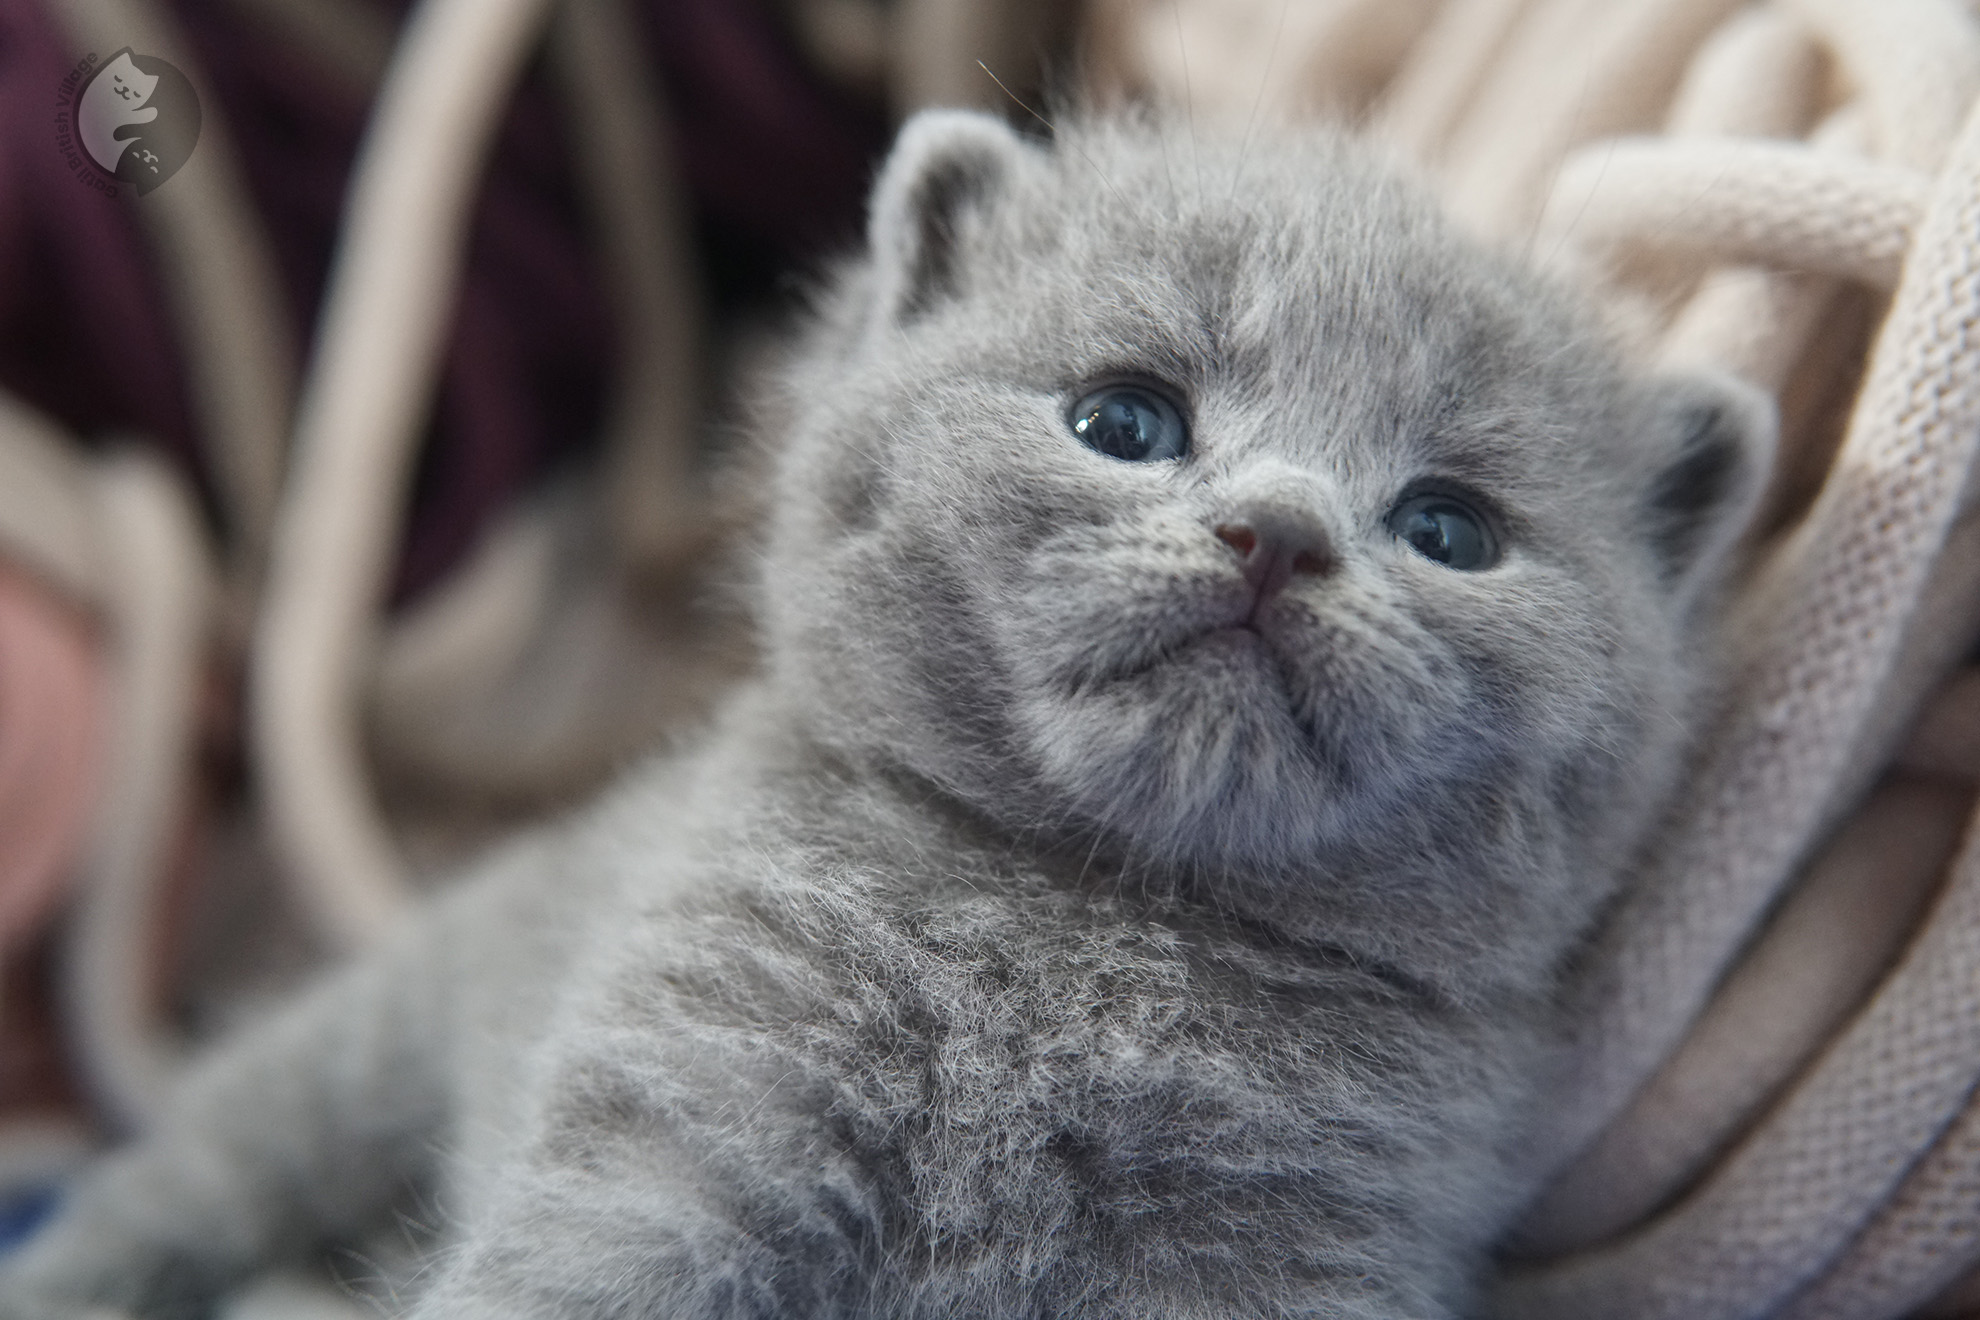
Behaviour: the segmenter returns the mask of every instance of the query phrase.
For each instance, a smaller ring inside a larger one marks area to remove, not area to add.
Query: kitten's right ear
[[[1663,560],[1667,579],[1682,597],[1693,596],[1718,574],[1727,552],[1747,528],[1765,488],[1774,459],[1778,418],[1773,398],[1727,374],[1701,371],[1660,378],[1652,383],[1649,424],[1662,468],[1651,484],[1648,512],[1652,539]]]
[[[970,214],[987,206],[1012,177],[1028,147],[1003,121],[981,113],[953,110],[921,111],[904,125],[874,188],[869,223],[869,241],[878,276],[877,319],[900,324],[912,320],[957,290],[957,251],[963,226]]]

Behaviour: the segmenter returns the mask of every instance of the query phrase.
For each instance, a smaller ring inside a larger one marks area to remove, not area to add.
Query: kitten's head
[[[1078,126],[1043,147],[980,115],[927,113],[907,126],[875,189],[870,260],[847,278],[793,375],[766,585],[772,671],[823,740],[849,756],[912,769],[1012,827],[1100,839],[1128,854],[1200,869],[1278,868],[1376,853],[1427,867],[1489,840],[1566,847],[1626,797],[1654,795],[1681,732],[1698,601],[1754,498],[1771,440],[1771,411],[1730,381],[1629,379],[1574,307],[1540,281],[1459,238],[1421,195],[1346,142],[1321,134],[1237,143],[1121,123]]]

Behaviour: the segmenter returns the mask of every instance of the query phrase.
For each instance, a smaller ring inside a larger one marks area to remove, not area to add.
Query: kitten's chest
[[[1343,1166],[1391,1159],[1408,1137],[1396,1116],[1420,1112],[1440,1048],[1437,1026],[1392,986],[1323,957],[1268,950],[1093,913],[1072,913],[1057,921],[1018,920],[1004,940],[935,938],[917,979],[899,984],[894,1039],[879,1050],[891,1065],[887,1155],[909,1185],[926,1227],[939,1234],[983,1232],[998,1224],[1019,1236],[1115,1221],[1277,1214],[1271,1207],[1336,1199]]]
[[[581,1089],[612,1081],[581,1113],[617,1115],[665,1143],[708,1188],[747,1187],[736,1162],[777,1157],[780,1179],[818,1168],[836,1205],[853,1188],[875,1247],[902,1265],[900,1287],[927,1291],[933,1314],[983,1313],[977,1290],[1021,1286],[1053,1315],[1079,1312],[1085,1281],[1147,1277],[1152,1270],[1226,1279],[1234,1297],[1257,1275],[1361,1278],[1376,1268],[1373,1242],[1419,1238],[1429,1170],[1446,1183],[1478,1163],[1481,1080],[1475,1018],[1461,1020],[1344,958],[1260,945],[1233,934],[1059,892],[979,893],[984,884],[915,888],[839,875],[829,884],[787,885],[676,917],[658,963],[648,962],[618,1003],[613,1028],[635,1056],[625,1068],[571,1071]]]

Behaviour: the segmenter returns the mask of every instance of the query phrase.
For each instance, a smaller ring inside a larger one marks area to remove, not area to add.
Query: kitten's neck
[[[1356,856],[1320,858],[1296,870],[1229,869],[1217,872],[1126,855],[1091,830],[1027,828],[990,815],[961,793],[894,759],[821,741],[766,686],[748,694],[731,709],[729,748],[746,748],[745,791],[730,793],[724,814],[757,845],[770,836],[797,853],[877,872],[930,878],[961,877],[982,891],[1081,891],[1100,896],[1133,895],[1156,919],[1169,912],[1179,922],[1217,920],[1254,929],[1260,942],[1299,943],[1341,952],[1466,1002],[1545,991],[1579,926],[1563,857],[1509,842],[1427,860],[1414,848],[1369,849]]]

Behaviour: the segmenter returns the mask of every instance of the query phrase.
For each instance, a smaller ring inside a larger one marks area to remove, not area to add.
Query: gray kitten
[[[870,256],[836,280],[768,409],[778,464],[758,602],[767,661],[694,751],[654,765],[586,818],[513,846],[386,949],[206,1061],[159,1132],[103,1167],[5,1277],[5,1316],[69,1316],[94,1303],[159,1317],[194,1314],[258,1263],[361,1231],[410,1180],[450,1221],[413,1290],[414,1317],[1420,1317],[1453,1315],[1520,1189],[1509,1153],[1533,1108],[1560,970],[1677,772],[1713,581],[1760,485],[1773,425],[1766,404],[1730,382],[1633,379],[1560,293],[1455,235],[1422,195],[1331,135],[1233,144],[1114,121],[1069,128],[1048,149],[978,115],[932,112],[906,127],[874,193]]]

